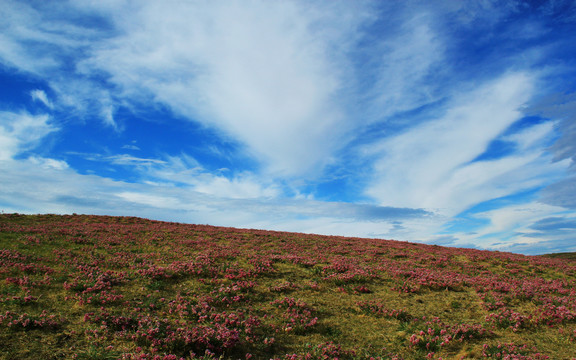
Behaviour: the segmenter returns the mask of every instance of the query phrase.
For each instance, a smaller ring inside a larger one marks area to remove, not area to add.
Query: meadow
[[[1,214],[0,219],[0,359],[277,359],[281,360],[340,359],[576,359],[576,261],[565,255],[557,258],[444,247],[404,242],[229,228],[161,222],[129,217]]]

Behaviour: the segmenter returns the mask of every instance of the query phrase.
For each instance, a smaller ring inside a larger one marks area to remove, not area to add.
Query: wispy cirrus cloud
[[[195,159],[190,156],[183,154],[179,156],[166,156],[161,159],[142,158],[126,154],[120,154],[105,156],[98,154],[76,154],[90,161],[106,163],[127,168],[138,173],[140,182],[153,185],[185,188],[190,191],[216,196],[220,198],[231,199],[277,198],[283,194],[281,188],[272,182],[263,180],[251,172],[242,172],[232,175],[226,174],[226,169],[216,172],[211,172],[206,169]]]
[[[560,206],[574,210],[576,209],[576,94],[571,93],[569,94],[556,94],[548,96],[533,105],[529,110],[533,113],[543,116],[550,117],[558,119],[557,127],[560,134],[559,139],[548,150],[554,154],[554,161],[571,161],[569,176],[550,185],[542,192],[540,200],[547,204]]]
[[[50,133],[58,130],[54,125],[50,123],[50,117],[44,114],[38,115],[34,115],[24,112],[17,113],[4,111],[0,113],[0,160],[8,160],[25,151],[36,147],[43,138]]]
[[[496,209],[476,213],[474,217],[487,220],[488,224],[472,233],[454,233],[450,245],[473,244],[477,247],[485,249],[498,249],[502,251],[509,251],[536,254],[548,252],[576,251],[576,246],[574,242],[576,238],[573,234],[572,228],[574,224],[574,214],[567,212],[565,208],[543,204],[534,201],[526,203],[509,205]]]
[[[493,161],[474,162],[475,158],[481,155],[492,141],[523,116],[519,109],[530,99],[534,80],[525,74],[518,73],[506,75],[479,88],[454,99],[445,112],[436,119],[421,124],[393,137],[385,139],[365,148],[365,155],[379,158],[373,167],[377,175],[367,189],[367,193],[383,204],[393,204],[397,206],[435,208],[454,215],[471,205],[492,198],[502,196],[501,188],[506,182],[503,177],[514,169],[524,166],[533,159],[529,156],[524,156]]]
[[[430,80],[438,77],[444,70],[442,61],[445,49],[442,38],[436,33],[431,24],[433,15],[423,11],[403,15],[408,18],[396,29],[392,31],[393,37],[376,43],[377,49],[372,49],[370,55],[376,58],[373,73],[375,77],[375,81],[372,87],[370,103],[370,115],[374,121],[380,121],[401,112],[411,110],[438,100],[444,95],[438,88],[438,83]]]
[[[47,107],[47,108],[52,109],[54,108],[54,104],[52,102],[48,97],[45,91],[38,89],[31,91],[30,95],[31,95],[32,99],[40,102]]]

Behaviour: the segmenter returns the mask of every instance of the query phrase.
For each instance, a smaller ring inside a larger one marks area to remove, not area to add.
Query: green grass
[[[576,261],[576,252],[566,252],[564,253],[558,253],[542,255],[542,256],[550,258],[561,259],[567,260]]]
[[[426,359],[474,359],[486,357],[500,347],[514,359],[573,359],[576,349],[576,265],[567,260],[399,242],[167,223],[128,217],[70,216],[0,214],[0,359],[150,359],[191,358],[256,359]]]

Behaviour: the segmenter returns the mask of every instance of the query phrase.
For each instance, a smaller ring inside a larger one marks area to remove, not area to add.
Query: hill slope
[[[0,214],[0,359],[176,359],[180,358],[271,359],[457,359],[500,358],[521,359],[570,359],[576,357],[576,264],[555,259],[382,240],[336,237],[170,223],[123,217],[34,215]]]
[[[576,253],[574,252],[566,252],[564,253],[558,253],[542,255],[541,256],[552,258],[567,260],[576,261]]]

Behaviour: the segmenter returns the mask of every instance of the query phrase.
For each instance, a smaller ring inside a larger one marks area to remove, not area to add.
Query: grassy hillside
[[[0,359],[242,359],[501,359],[576,359],[576,265],[573,261],[381,240],[323,236],[169,223],[122,217],[24,215],[0,215]]]
[[[567,260],[576,261],[576,253],[572,252],[568,252],[564,253],[559,253],[543,255],[541,256],[552,258],[562,259]]]

